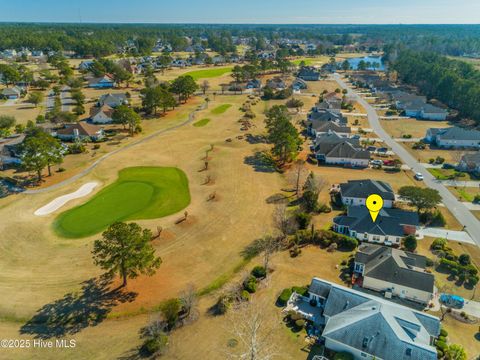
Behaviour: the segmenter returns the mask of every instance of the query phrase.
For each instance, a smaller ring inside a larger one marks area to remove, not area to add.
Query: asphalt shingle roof
[[[395,200],[395,196],[392,187],[388,183],[381,181],[367,179],[365,180],[351,180],[345,183],[340,184],[341,195],[345,197],[362,198],[366,198],[372,194],[376,194],[380,195],[383,199],[390,200]]]
[[[359,248],[355,257],[355,262],[357,262],[365,264],[364,276],[400,285],[419,290],[433,293],[434,283],[434,276],[430,273],[425,272],[426,262],[426,258],[422,256],[389,247],[372,244],[362,244]]]
[[[374,223],[368,210],[365,206],[348,206],[347,215],[339,216],[334,219],[334,223],[338,225],[348,226],[351,231],[355,231],[358,233],[366,233],[374,235],[392,236],[396,236],[400,237],[405,235],[403,225],[419,226],[419,218],[417,213],[398,209],[382,208],[375,222]]]
[[[363,352],[367,353],[382,359],[409,360],[435,360],[437,356],[435,347],[430,344],[431,337],[438,337],[440,330],[440,322],[438,318],[417,311],[394,303],[382,298],[367,294],[320,279],[314,277],[310,287],[326,289],[330,288],[323,314],[328,317],[322,336],[339,342]]]

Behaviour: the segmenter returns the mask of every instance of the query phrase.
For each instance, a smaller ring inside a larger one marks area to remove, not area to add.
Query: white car
[[[420,173],[416,173],[414,176],[415,179],[419,181],[423,181],[424,180],[424,176]]]

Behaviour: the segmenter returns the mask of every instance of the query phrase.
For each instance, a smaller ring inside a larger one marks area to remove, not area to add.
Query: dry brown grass
[[[413,156],[420,162],[424,163],[428,163],[429,159],[434,159],[438,156],[444,158],[446,163],[455,164],[460,160],[465,151],[457,150],[432,149],[427,144],[427,148],[422,150],[418,150],[412,149],[412,143],[401,143],[401,145],[407,149],[411,154]]]
[[[425,121],[414,119],[399,119],[397,120],[380,120],[382,126],[392,137],[396,138],[400,138],[404,135],[410,134],[415,138],[425,138],[426,132],[429,128],[444,128],[452,126],[446,121]]]

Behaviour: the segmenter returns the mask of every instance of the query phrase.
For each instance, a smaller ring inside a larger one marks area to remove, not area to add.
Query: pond
[[[362,60],[366,63],[374,64],[376,66],[371,66],[367,68],[370,70],[377,70],[384,71],[386,68],[385,64],[382,61],[380,56],[364,56],[366,57],[362,57],[347,59],[352,69],[356,70],[358,69],[358,65]]]

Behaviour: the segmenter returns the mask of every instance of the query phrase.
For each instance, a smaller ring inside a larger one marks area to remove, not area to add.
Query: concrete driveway
[[[424,181],[427,186],[438,191],[442,197],[444,204],[452,213],[455,217],[464,227],[477,246],[480,246],[480,223],[477,219],[464,204],[457,199],[442,183],[435,179],[425,167],[421,164],[402,146],[395,141],[382,127],[375,109],[364,99],[350,89],[347,85],[341,78],[339,74],[333,74],[333,77],[342,88],[347,90],[347,94],[354,98],[366,109],[370,125],[378,136],[383,139],[388,146],[400,157],[402,161],[410,167],[412,171],[421,173],[424,177]]]
[[[457,242],[467,243],[475,245],[475,243],[467,232],[463,231],[456,231],[440,228],[426,227],[424,228],[420,228],[417,232],[420,238],[427,237],[439,238],[443,238],[448,240],[459,241]]]

